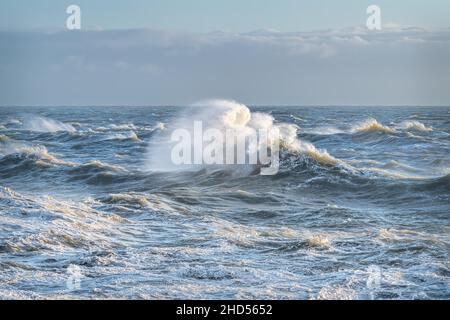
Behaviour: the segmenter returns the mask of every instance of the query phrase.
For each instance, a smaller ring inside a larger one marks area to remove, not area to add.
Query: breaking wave
[[[398,128],[405,130],[413,130],[426,132],[431,131],[433,131],[434,130],[430,127],[428,127],[424,124],[419,121],[413,120],[405,120],[398,125]]]
[[[354,133],[361,133],[378,132],[387,133],[391,134],[396,132],[397,131],[393,128],[383,125],[373,118],[369,118],[362,122],[351,128],[351,132]]]
[[[71,164],[59,159],[53,155],[49,153],[46,147],[41,145],[29,145],[29,144],[11,139],[9,137],[2,135],[4,136],[0,136],[0,162],[4,165],[7,163],[15,164],[15,165],[19,164],[22,160],[32,160],[41,165],[45,164],[66,165]]]
[[[324,165],[335,165],[343,163],[342,161],[333,157],[325,150],[317,149],[311,142],[301,141],[298,137],[299,126],[290,123],[276,122],[273,116],[269,114],[260,112],[251,112],[249,108],[245,105],[231,100],[208,100],[192,105],[199,108],[192,113],[178,119],[170,126],[170,129],[177,129],[182,128],[187,130],[193,134],[193,123],[196,121],[201,121],[204,129],[212,128],[220,130],[225,137],[227,129],[234,129],[238,136],[245,137],[246,133],[253,132],[263,129],[268,133],[268,144],[278,143],[282,152],[288,152],[294,154],[305,155],[318,162]],[[149,152],[149,160],[147,164],[147,170],[164,171],[178,169],[170,165],[171,161],[169,152],[167,146],[174,143],[170,140],[170,131],[157,137],[155,141],[151,144]],[[225,151],[236,148],[240,142],[235,140],[233,145],[224,145]],[[246,152],[249,154],[258,152],[258,150],[247,146]]]
[[[76,132],[75,127],[70,124],[64,123],[57,120],[41,117],[36,116],[34,117],[28,117],[24,119],[23,124],[23,129],[31,131],[40,132],[45,132],[52,133],[61,131],[72,132]]]
[[[434,130],[421,122],[416,120],[406,120],[399,123],[395,125],[389,126],[383,124],[379,122],[373,118],[369,118],[354,126],[350,129],[350,133],[362,133],[379,132],[389,134],[395,134],[401,131],[412,131],[429,132]],[[335,133],[341,133],[342,131],[337,130]]]
[[[135,142],[141,141],[141,140],[134,131],[129,131],[129,132],[113,134],[108,136],[107,139],[108,140],[128,140],[137,141]]]

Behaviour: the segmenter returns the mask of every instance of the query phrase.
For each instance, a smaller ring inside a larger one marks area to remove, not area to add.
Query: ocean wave
[[[24,119],[23,124],[23,129],[36,132],[45,132],[52,133],[62,131],[72,132],[76,132],[76,129],[72,125],[58,121],[58,120],[51,119],[38,116],[28,117]]]
[[[340,129],[334,126],[326,126],[308,130],[303,132],[307,134],[320,135],[328,135],[343,134],[347,133],[354,134],[375,133],[375,132],[387,134],[396,134],[403,131],[410,131],[429,132],[434,130],[432,128],[427,126],[421,122],[416,120],[406,120],[401,122],[397,124],[391,124],[390,126],[380,123],[377,119],[373,118],[368,118],[354,125],[350,129],[344,130],[345,129]],[[412,137],[416,137],[414,136],[411,134]]]
[[[90,175],[98,173],[124,173],[128,172],[126,169],[118,165],[111,165],[103,162],[99,160],[93,160],[83,164],[79,164],[75,166],[71,169],[70,173],[79,175],[79,176],[84,178],[86,175]]]
[[[435,166],[425,166],[427,167],[420,166],[416,166],[409,164],[396,160],[391,160],[384,163],[378,162],[374,162],[370,164],[374,165],[370,167],[365,166],[360,168],[363,171],[369,173],[374,173],[380,176],[388,177],[394,179],[417,180],[428,181],[431,179],[441,178],[448,174],[449,170],[448,168]]]
[[[398,123],[397,128],[404,130],[412,130],[426,132],[433,131],[433,128],[427,126],[421,122],[416,120],[404,120],[406,121],[402,121],[399,125]]]
[[[13,140],[3,135],[0,141],[0,174],[5,177],[8,177],[19,174],[23,175],[29,172],[33,172],[52,167],[58,168],[59,172],[58,175],[60,179],[62,172],[71,176],[71,180],[100,180],[104,179],[110,181],[112,177],[123,175],[129,172],[124,168],[117,165],[110,165],[98,160],[93,160],[86,163],[79,163],[62,160],[50,153],[46,147],[41,145],[29,145],[23,142]]]
[[[6,124],[7,127],[12,126],[18,126],[23,124],[23,122],[21,120],[13,118],[14,119],[9,119]]]
[[[392,134],[396,132],[397,131],[393,128],[383,125],[373,118],[369,118],[358,124],[352,127],[350,130],[351,133],[363,133],[378,132]]]
[[[55,156],[49,153],[46,147],[41,145],[30,145],[26,143],[18,141],[13,140],[6,136],[0,136],[0,162],[5,166],[10,163],[16,167],[21,165],[25,161],[32,161],[38,165],[73,165],[72,163],[64,161],[59,159]],[[3,168],[5,171],[6,167]]]
[[[410,243],[416,243],[420,242],[428,248],[438,245],[447,246],[448,244],[448,239],[445,237],[437,237],[436,235],[425,232],[414,230],[402,228],[399,229],[395,228],[380,228],[377,239],[384,244],[401,243],[405,244]]]
[[[305,154],[315,161],[321,164],[334,166],[339,164],[346,165],[343,161],[332,156],[325,150],[321,150],[317,149],[312,143],[299,142],[300,147],[298,151]]]
[[[163,130],[166,128],[166,124],[163,122],[158,122],[154,125],[148,126],[138,126],[132,123],[115,124],[111,124],[106,126],[101,126],[94,128],[87,129],[91,132],[98,132],[119,131],[126,131],[130,132],[143,131],[150,131]]]
[[[114,124],[114,123],[106,126],[102,126],[96,127],[93,131],[101,132],[108,131],[133,131],[141,129],[139,128],[135,125],[136,124],[130,123]]]
[[[66,173],[69,177],[69,181],[75,182],[79,181],[91,185],[95,185],[99,186],[124,183],[130,183],[130,174],[128,170],[118,165],[112,165],[104,163],[98,160],[94,160],[83,164],[79,164],[69,169]]]
[[[114,210],[120,209],[127,214],[133,213],[134,214],[146,214],[150,212],[155,212],[169,214],[177,214],[190,212],[184,201],[177,201],[175,196],[166,198],[166,196],[154,194],[145,194],[133,192],[123,192],[121,193],[113,193],[99,199],[100,202],[107,205],[113,206]],[[110,206],[104,209],[109,211]]]
[[[138,129],[135,124],[131,123],[126,123],[124,124],[112,124],[107,127],[108,129],[113,130],[136,130]]]
[[[430,178],[429,176],[417,174],[409,173],[402,171],[385,169],[381,168],[365,168],[363,169],[367,172],[377,173],[376,174],[394,179],[413,180],[425,180]]]
[[[110,195],[106,198],[102,200],[102,202],[112,204],[124,204],[136,206],[141,207],[149,207],[150,203],[146,197],[142,195],[130,194],[126,194],[123,193],[119,194],[112,194]]]
[[[405,164],[395,160],[390,160],[383,165],[383,168],[388,169],[401,169],[406,171],[415,172],[420,172],[421,170],[412,166]]]
[[[107,136],[106,140],[130,140],[138,142],[141,141],[141,140],[134,131],[129,131],[129,132],[113,134]]]
[[[299,128],[296,124],[277,122],[272,115],[260,112],[251,112],[249,108],[245,105],[231,100],[206,100],[193,105],[200,108],[178,119],[171,124],[171,128],[183,128],[193,133],[193,123],[201,120],[204,130],[211,128],[222,131],[225,137],[225,132],[230,129],[235,130],[237,136],[245,139],[246,133],[251,132],[258,132],[258,130],[263,129],[268,133],[268,144],[277,143],[282,149],[292,153],[305,155],[324,165],[335,165],[344,163],[332,156],[325,150],[316,148],[312,143],[303,141],[298,138],[298,132]],[[150,143],[148,162],[146,168],[149,171],[159,171],[178,170],[181,168],[171,164],[170,155],[167,146],[171,144],[169,133],[163,135],[157,135],[155,143]],[[225,149],[225,155],[232,149],[234,150],[241,142],[238,137],[232,146],[224,144],[217,147]],[[246,152],[249,157],[260,151],[257,148],[251,148],[246,145]]]
[[[331,244],[331,243],[328,237],[323,235],[316,235],[307,240],[309,248],[330,248]]]

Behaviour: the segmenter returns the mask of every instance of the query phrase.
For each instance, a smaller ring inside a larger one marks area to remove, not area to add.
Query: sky
[[[121,1],[91,0],[81,1],[43,0],[39,1],[1,0],[0,5],[0,105],[187,105],[199,100],[218,98],[234,99],[251,105],[450,105],[450,4],[449,0],[421,1],[417,0],[377,1],[351,0],[340,1],[262,0],[189,0],[137,0]],[[382,31],[371,31],[366,28],[366,7],[376,3],[381,9]],[[81,7],[81,30],[65,30],[66,9],[72,3]]]
[[[246,32],[262,29],[274,29],[282,32],[297,31],[308,31],[321,29],[338,28],[365,25],[367,5],[376,4],[382,8],[384,21],[409,26],[441,28],[449,27],[450,5],[449,0],[344,0],[340,1],[332,0],[183,0],[43,0],[36,1],[24,0],[1,0],[0,5],[0,29],[43,28],[54,28],[63,27],[66,19],[65,9],[71,4],[79,5],[82,9],[84,29],[125,29],[144,28],[201,32],[219,31]]]

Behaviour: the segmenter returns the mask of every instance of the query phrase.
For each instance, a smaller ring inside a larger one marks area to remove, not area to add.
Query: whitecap
[[[373,118],[369,118],[351,128],[351,133],[360,133],[379,132],[391,134],[396,132],[396,130],[390,127],[383,125]]]
[[[134,131],[129,131],[129,132],[113,134],[108,136],[107,139],[108,140],[128,140],[137,141],[141,141],[137,135]]]
[[[398,123],[397,128],[404,130],[412,130],[426,132],[433,131],[433,129],[432,128],[427,126],[421,122],[416,120],[404,120],[406,121],[402,121],[399,125]]]
[[[61,122],[57,120],[42,117],[38,116],[30,117],[24,119],[23,125],[23,129],[31,131],[40,132],[50,132],[50,133],[62,131],[72,132],[76,132],[76,129],[72,125]]]
[[[309,247],[314,248],[329,248],[331,245],[329,238],[323,235],[314,235],[314,236],[308,239],[307,242]]]

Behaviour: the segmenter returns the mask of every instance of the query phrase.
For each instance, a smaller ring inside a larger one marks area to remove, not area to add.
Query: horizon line
[[[297,105],[289,104],[250,104],[242,103],[249,107],[370,107],[368,108],[377,107],[450,107],[450,103],[448,104],[426,105],[396,104],[379,104],[375,105],[353,104],[312,104],[301,104]],[[104,107],[121,108],[146,107],[150,108],[159,107],[186,107],[203,108],[209,106],[197,106],[190,104],[181,105],[179,104],[161,104],[139,105],[72,105],[14,105],[0,105],[0,108],[28,108],[26,107],[35,108],[43,107],[60,108],[73,108]]]

